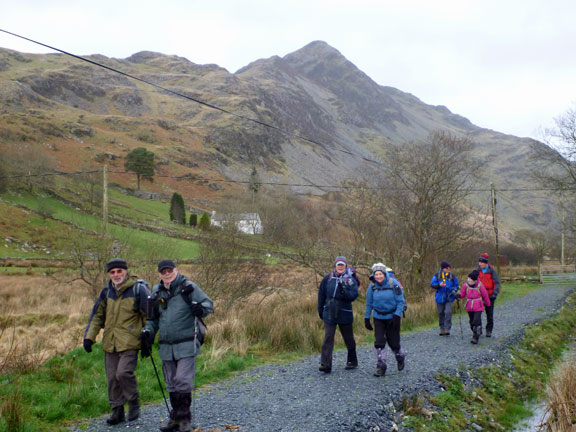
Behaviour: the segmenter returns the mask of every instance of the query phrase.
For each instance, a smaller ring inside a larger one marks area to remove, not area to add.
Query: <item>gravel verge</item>
[[[560,287],[549,287],[533,292],[526,296],[506,303],[495,303],[495,327],[492,338],[481,337],[478,346],[470,343],[471,334],[466,316],[462,316],[462,337],[460,331],[459,317],[454,317],[451,337],[439,337],[437,328],[402,335],[402,346],[407,351],[406,368],[401,372],[396,371],[396,363],[390,351],[388,371],[384,378],[374,377],[375,357],[372,346],[358,346],[359,368],[350,371],[344,370],[346,355],[345,351],[335,352],[332,374],[327,375],[318,371],[319,354],[300,361],[286,364],[257,367],[241,373],[233,378],[196,391],[195,411],[196,424],[202,426],[202,431],[227,430],[227,426],[239,426],[240,432],[301,432],[390,431],[399,420],[395,407],[403,398],[421,392],[434,394],[440,391],[440,383],[433,377],[440,372],[454,374],[463,366],[482,365],[508,361],[507,350],[522,337],[524,328],[554,314],[572,288]],[[106,425],[104,417],[90,420],[69,430],[95,432],[133,430],[146,432],[159,430],[166,420],[166,407],[163,403],[143,406],[141,418],[137,421],[112,427]]]

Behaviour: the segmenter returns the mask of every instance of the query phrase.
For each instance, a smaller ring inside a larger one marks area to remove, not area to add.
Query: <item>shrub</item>
[[[169,213],[170,217],[170,220],[179,224],[185,224],[186,220],[185,213],[185,209],[183,197],[179,194],[175,192],[172,197],[170,207]]]
[[[202,229],[203,230],[207,230],[210,228],[211,224],[210,216],[205,212],[204,212],[201,217],[198,223],[198,228]]]

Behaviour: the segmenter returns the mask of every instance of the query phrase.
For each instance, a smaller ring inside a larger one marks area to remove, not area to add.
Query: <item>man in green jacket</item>
[[[145,327],[142,331],[143,353],[150,354],[150,349],[157,332],[159,332],[159,353],[163,363],[163,372],[172,407],[169,424],[159,429],[164,432],[185,432],[190,430],[191,415],[190,410],[195,368],[195,357],[200,351],[201,339],[202,335],[199,329],[204,326],[201,319],[213,312],[213,302],[197,285],[179,272],[173,261],[169,260],[163,260],[157,265],[161,281],[154,286],[151,298],[155,305],[153,313],[149,316]]]
[[[139,394],[137,387],[137,382],[134,372],[137,366],[138,350],[140,350],[140,334],[145,320],[148,300],[150,293],[147,282],[129,274],[127,263],[121,259],[113,259],[107,263],[107,270],[110,277],[108,284],[101,292],[95,303],[85,332],[83,344],[86,352],[91,353],[93,344],[100,330],[104,328],[102,343],[102,348],[105,352],[105,365],[108,387],[108,399],[113,412],[107,423],[113,425],[125,421],[124,405],[127,401],[129,405],[128,421],[133,421],[139,418],[140,414]]]

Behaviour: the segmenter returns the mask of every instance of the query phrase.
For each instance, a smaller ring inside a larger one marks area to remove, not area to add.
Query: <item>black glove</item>
[[[151,333],[148,329],[143,329],[140,336],[141,340],[141,358],[145,358],[150,356],[152,352],[152,347],[153,341]]]
[[[456,291],[453,293],[455,299],[460,299],[460,293]]]
[[[494,295],[493,295],[488,298],[492,301],[496,299],[498,297]]]
[[[364,324],[366,329],[372,331],[373,329],[373,327],[371,323],[370,318],[365,318],[365,324]]]
[[[91,353],[92,351],[92,346],[94,343],[92,340],[88,339],[84,339],[83,342],[83,346],[85,350],[87,353]]]
[[[197,303],[195,303],[191,305],[190,308],[192,315],[193,315],[197,317],[202,317],[204,313],[204,310],[201,304]]]
[[[392,327],[399,330],[401,325],[401,317],[397,315],[393,315],[392,320]]]

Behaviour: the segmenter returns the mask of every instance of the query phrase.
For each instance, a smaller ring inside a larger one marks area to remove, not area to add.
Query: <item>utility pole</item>
[[[501,274],[500,269],[499,241],[498,233],[497,220],[496,203],[497,203],[495,186],[491,182],[491,200],[492,212],[493,224],[495,235],[495,243],[496,259],[497,271],[499,275]]]
[[[560,203],[561,207],[561,265],[565,265],[565,209],[564,204],[562,198]]]
[[[108,169],[107,165],[104,165],[103,172],[103,201],[102,205],[103,211],[103,236],[107,236],[108,232]]]

